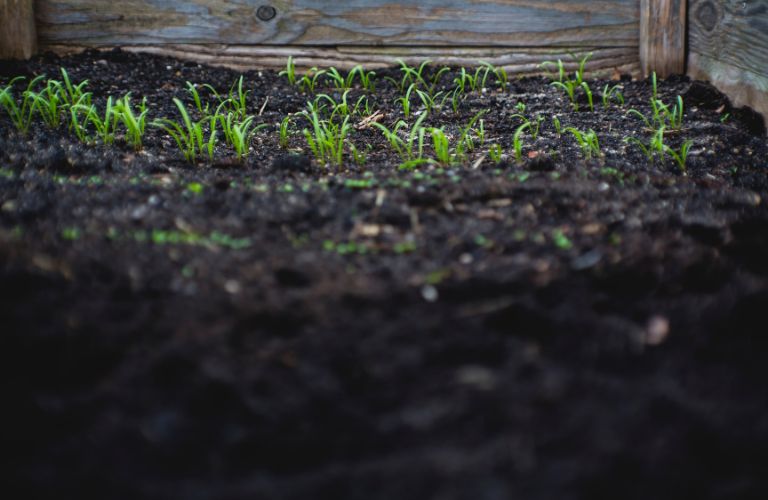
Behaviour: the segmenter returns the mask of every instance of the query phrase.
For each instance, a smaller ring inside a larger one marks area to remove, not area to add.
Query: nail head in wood
[[[257,10],[256,14],[259,19],[266,22],[271,20],[275,17],[277,12],[275,8],[269,5],[261,5]]]

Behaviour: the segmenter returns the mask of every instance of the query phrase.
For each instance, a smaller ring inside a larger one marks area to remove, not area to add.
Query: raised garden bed
[[[272,71],[246,72],[242,81],[247,113],[266,127],[256,132],[244,159],[222,141],[187,160],[164,128],[148,124],[162,117],[179,121],[178,97],[195,120],[202,119],[184,82],[198,83],[203,106],[220,102],[202,84],[227,94],[240,75],[232,71],[117,50],[2,64],[0,91],[13,76],[61,78],[62,66],[73,83],[85,81],[101,114],[107,100],[131,93],[134,112],[145,96],[148,122],[140,149],[132,146],[121,123],[110,147],[90,128],[83,143],[65,121],[53,130],[36,118],[24,136],[0,110],[0,353],[5,399],[2,432],[7,486],[28,498],[461,498],[767,498],[768,453],[765,311],[768,306],[768,192],[765,131],[760,117],[732,106],[712,87],[677,77],[653,83],[622,78],[586,82],[594,100],[577,84],[574,104],[551,78],[510,78],[506,85],[490,70],[483,90],[467,90],[452,101],[462,70],[452,67],[435,80],[433,93],[451,97],[427,115],[416,90],[428,93],[439,67],[425,67],[423,85],[397,67],[376,71],[374,92],[361,89],[358,77],[347,97],[352,113],[340,163],[314,157],[302,129],[317,139],[309,119],[300,114],[315,97]],[[397,154],[404,146],[372,122],[393,130],[402,118],[401,132],[423,127],[442,128],[448,140],[447,158],[434,149],[435,130],[425,130],[423,154]],[[345,90],[334,89],[325,74],[314,91],[340,103]],[[330,118],[331,101],[319,97],[319,119],[342,124],[342,110]],[[291,114],[286,143],[281,145],[279,123]],[[408,118],[399,101],[413,82]],[[589,130],[595,133],[599,147],[590,149]],[[601,93],[616,88],[604,105]]]

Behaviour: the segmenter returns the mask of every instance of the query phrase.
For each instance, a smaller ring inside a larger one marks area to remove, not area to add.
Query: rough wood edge
[[[284,68],[288,57],[292,56],[298,69],[306,69],[314,66],[347,69],[359,64],[371,69],[393,66],[398,58],[410,64],[417,64],[429,59],[436,64],[463,66],[477,65],[481,61],[486,61],[513,74],[541,74],[540,63],[546,60],[563,59],[568,69],[575,69],[579,64],[572,58],[573,54],[593,53],[585,69],[594,77],[627,73],[636,78],[640,76],[640,69],[636,47],[618,48],[584,47],[558,48],[484,47],[442,48],[430,46],[418,47],[395,47],[343,46],[332,48],[315,48],[303,46],[199,45],[132,45],[119,47],[124,51],[168,56],[241,71],[272,68]],[[104,51],[113,50],[109,47],[96,48],[73,45],[50,44],[41,46],[41,50],[50,51],[61,55],[77,53],[87,49]]]
[[[33,0],[0,0],[0,12],[2,13],[0,25],[0,58],[28,59],[37,52],[37,39]]]
[[[640,0],[640,17],[639,52],[640,64],[644,78],[654,72],[662,78],[675,74],[684,74],[686,61],[687,7],[687,0]]]
[[[753,73],[693,52],[688,56],[688,76],[695,79],[706,80],[728,96],[734,106],[748,106],[763,116],[764,122],[768,125],[768,88],[764,75],[757,75]]]

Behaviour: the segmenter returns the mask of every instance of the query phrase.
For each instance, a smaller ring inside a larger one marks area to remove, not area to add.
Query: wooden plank
[[[37,41],[33,4],[33,0],[0,0],[0,58],[9,58],[26,59],[32,56],[36,51]]]
[[[129,45],[120,47],[126,51],[157,54],[191,60],[215,66],[227,67],[240,71],[262,68],[284,68],[288,57],[292,56],[299,70],[315,66],[348,69],[359,63],[369,69],[392,66],[399,57],[410,64],[418,64],[429,58],[436,64],[463,66],[477,65],[480,60],[505,68],[510,74],[540,74],[539,64],[545,60],[563,59],[570,71],[577,66],[571,56],[575,50],[568,49],[475,47],[463,48],[454,48],[427,46],[417,47],[381,47],[359,46],[322,47],[257,45],[253,46],[163,44],[159,45]],[[617,48],[583,47],[577,50],[594,53],[585,68],[591,76],[611,76],[617,73],[639,76],[640,70],[637,55],[637,48]],[[77,52],[86,47],[53,44],[42,46],[43,49],[62,54]]]
[[[708,80],[729,96],[735,106],[749,105],[768,119],[768,0],[757,0],[734,2],[722,0],[690,0],[690,21],[688,69],[690,77]]]
[[[686,7],[688,3],[684,0],[640,0],[640,35],[639,39],[640,55],[640,61],[643,73],[647,78],[653,71],[662,78],[674,74],[685,74]]]
[[[94,46],[222,43],[236,45],[296,45],[319,46],[360,45],[466,46],[575,47],[585,46],[622,47],[638,46],[638,0],[555,0],[422,0],[418,3],[393,0],[281,0],[258,2],[249,0],[38,0],[38,27],[41,41],[47,44],[68,44]],[[273,19],[261,20],[257,14],[258,6],[275,8]]]

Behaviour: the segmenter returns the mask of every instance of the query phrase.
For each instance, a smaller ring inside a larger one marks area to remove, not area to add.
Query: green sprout
[[[16,101],[13,95],[13,85],[26,79],[23,77],[17,77],[12,79],[5,88],[0,89],[0,104],[5,110],[15,128],[25,136],[28,132],[34,117],[35,107],[35,101],[33,98],[33,90],[38,83],[44,78],[44,75],[40,75],[29,82],[26,89],[22,94],[20,106]]]
[[[497,164],[501,162],[503,154],[503,150],[501,145],[497,143],[490,145],[488,152],[488,155],[491,160],[492,161]]]
[[[292,56],[289,56],[286,64],[286,68],[278,73],[279,76],[286,76],[288,81],[291,86],[296,86],[296,79],[295,64],[293,60]]]
[[[600,155],[600,148],[598,138],[596,133],[592,128],[585,132],[579,130],[573,127],[568,127],[564,130],[572,134],[579,145],[586,160],[592,159],[593,155],[598,156]]]
[[[396,62],[400,65],[400,69],[403,74],[402,80],[398,81],[390,77],[384,77],[396,86],[401,94],[404,94],[410,85],[420,85],[424,88],[430,88],[425,78],[425,69],[431,61],[428,59],[422,62],[418,68],[412,67],[399,58]]]
[[[142,149],[142,139],[145,132],[147,111],[146,102],[146,98],[142,99],[141,103],[138,107],[138,114],[135,113],[130,103],[130,93],[115,101],[113,112],[116,117],[122,122],[126,130],[126,140],[133,146],[136,151]]]
[[[402,106],[404,116],[406,120],[410,118],[411,113],[411,109],[410,100],[411,94],[415,88],[416,84],[411,84],[408,88],[404,95],[396,99],[396,102]]]
[[[603,107],[607,108],[612,100],[615,100],[620,106],[624,105],[625,101],[624,97],[621,91],[621,86],[619,85],[610,86],[610,84],[606,84],[603,89],[602,94],[602,99]]]
[[[225,115],[221,114],[215,117],[221,127],[226,143],[233,148],[239,160],[242,161],[248,153],[252,139],[258,131],[266,127],[266,124],[254,125],[255,116],[249,115],[242,121],[236,113],[230,112]]]
[[[533,140],[536,140],[538,137],[541,125],[545,121],[545,117],[541,115],[537,115],[533,120],[522,114],[514,114],[509,118],[517,118],[521,119],[522,123],[526,124],[530,124],[530,132]],[[560,125],[558,120],[556,127]]]
[[[223,102],[226,108],[235,112],[238,114],[241,120],[245,120],[247,116],[247,107],[246,102],[247,96],[251,91],[243,91],[243,76],[241,75],[236,83],[231,86],[228,96],[228,99]]]
[[[689,154],[691,146],[693,145],[693,141],[689,140],[686,140],[677,151],[670,147],[666,146],[664,149],[665,153],[672,157],[678,166],[681,171],[686,172],[686,166],[687,158]]]
[[[372,92],[375,90],[375,86],[373,77],[377,74],[373,71],[366,71],[361,65],[357,65],[351,69],[347,76],[348,88],[350,88],[354,79],[355,75],[357,75],[359,79],[361,87],[365,90]]]
[[[94,126],[97,136],[101,139],[103,144],[110,145],[114,143],[116,129],[119,117],[115,112],[112,98],[110,95],[106,101],[104,114],[102,119],[95,105],[87,106],[76,106],[71,109],[73,113],[85,112],[85,120]]]
[[[503,91],[508,85],[508,75],[506,71],[501,67],[497,67],[488,62],[482,61],[479,63],[483,66],[487,67],[489,71],[493,73],[496,79],[495,82]]]
[[[278,138],[279,147],[283,149],[287,149],[289,145],[289,132],[292,118],[291,115],[286,115],[282,120],[279,126],[279,140]]]
[[[442,92],[438,92],[437,94],[431,94],[427,92],[416,89],[416,93],[420,99],[422,103],[424,108],[428,113],[432,113],[434,109],[442,106],[442,103],[437,105],[437,100],[442,94]]]
[[[203,104],[202,100],[196,85],[186,81],[186,89],[192,98],[196,108],[201,115],[206,116],[210,115],[210,107],[209,103]],[[205,83],[202,88],[205,88],[221,101],[221,99],[218,93],[213,87]]]
[[[553,115],[551,120],[557,134],[561,136],[562,130],[562,126],[560,121],[558,117]]]
[[[412,168],[427,161],[423,157],[424,138],[426,133],[426,128],[422,127],[422,124],[428,115],[427,113],[422,113],[413,125],[409,131],[407,131],[408,124],[400,119],[391,130],[379,123],[375,122],[371,124],[379,129],[383,134],[387,140],[403,161],[400,166],[401,169]],[[406,129],[407,133],[406,139],[402,138],[399,133],[401,129]]]
[[[451,154],[450,149],[450,142],[448,137],[442,128],[428,128],[427,130],[432,138],[433,148],[436,160],[443,165],[450,165],[454,162],[454,158]]]
[[[365,150],[359,149],[350,141],[348,141],[347,144],[353,160],[355,164],[362,167],[367,163],[367,153],[371,151],[371,146],[368,144]]]
[[[204,118],[196,122],[192,121],[184,104],[177,98],[172,98],[182,117],[182,123],[164,118],[153,120],[152,125],[166,131],[175,141],[186,160],[192,163],[196,162],[198,154],[206,153],[209,159],[213,159],[216,142],[216,117]],[[207,123],[209,127],[209,136],[206,141],[204,127]]]
[[[33,102],[44,123],[51,128],[56,128],[60,125],[64,104],[61,96],[62,92],[62,88],[61,83],[55,80],[47,80],[45,85],[40,92],[28,91]]]
[[[473,135],[482,141],[484,141],[484,132],[482,125],[477,129],[475,129],[475,123],[482,123],[481,117],[488,112],[486,110],[482,110],[472,117],[465,127],[462,130],[457,142],[456,153],[457,158],[463,160],[465,157],[465,153],[474,151],[475,145]]]
[[[513,135],[513,144],[514,154],[516,162],[520,163],[522,160],[522,133],[531,127],[531,123],[529,122],[518,126]]]
[[[312,94],[314,94],[320,77],[325,74],[325,70],[320,70],[316,67],[311,67],[308,72],[303,75],[299,82],[299,87],[302,92],[306,92]]]
[[[335,67],[330,67],[326,72],[326,77],[329,82],[333,85],[335,89],[351,89],[351,78],[348,82]]]
[[[580,60],[573,56],[578,62],[578,66],[572,77],[568,77],[566,72],[564,63],[560,59],[555,63],[551,61],[545,61],[539,66],[546,71],[552,81],[551,85],[564,91],[568,97],[574,111],[578,111],[579,107],[576,97],[576,90],[580,88],[585,91],[590,102],[590,109],[593,109],[592,100],[592,93],[588,85],[584,85],[585,68],[588,60],[592,57],[592,53],[588,53]],[[556,64],[558,71],[557,77],[547,71],[546,69]]]
[[[315,109],[311,112],[304,111],[302,114],[308,119],[312,127],[312,130],[304,129],[303,133],[310,149],[317,160],[327,165],[335,165],[341,168],[343,160],[343,153],[346,137],[351,129],[349,122],[349,116],[346,116],[341,124],[337,124],[330,120],[322,120]]]

